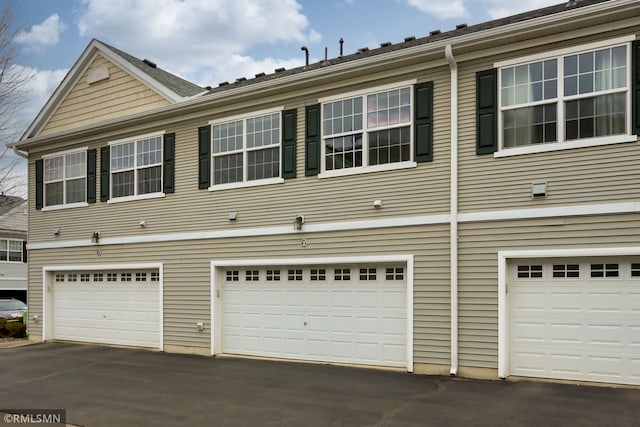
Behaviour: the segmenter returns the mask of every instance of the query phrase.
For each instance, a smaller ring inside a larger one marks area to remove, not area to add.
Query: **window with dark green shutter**
[[[320,104],[307,106],[305,110],[305,176],[311,176],[318,175],[320,171]]]
[[[296,163],[297,117],[297,110],[294,109],[283,111],[282,118],[283,125],[282,136],[282,174],[283,178],[296,178]]]
[[[165,194],[174,193],[175,189],[175,133],[164,134],[163,145],[163,191]]]
[[[100,148],[100,200],[103,202],[108,201],[110,196],[110,146],[106,146]]]
[[[57,206],[80,206],[90,200],[91,190],[89,183],[92,177],[88,175],[92,172],[90,163],[93,152],[84,150],[56,155],[49,155],[36,163],[36,190],[41,193],[36,195],[37,201],[36,205],[42,208]]]
[[[308,106],[307,135],[307,175],[322,173],[328,176],[394,169],[406,167],[415,167],[415,162],[427,162],[433,160],[433,81],[414,85],[398,83],[397,87],[383,87],[344,97],[338,96],[317,106]],[[315,148],[319,138],[320,148]],[[318,157],[319,162],[310,162]]]
[[[477,72],[476,77],[476,154],[489,154],[497,151],[498,140],[497,125],[498,121],[497,84],[497,69],[493,69]]]
[[[97,149],[92,149],[87,151],[87,203],[96,203],[96,194],[97,154]]]
[[[632,101],[633,110],[632,114],[633,120],[633,131],[636,135],[640,135],[640,41],[637,40],[632,43],[632,85],[633,83],[632,93],[633,103]]]
[[[211,126],[206,126],[198,128],[198,165],[199,189],[207,189],[210,187],[211,171]]]
[[[36,160],[35,165],[35,174],[36,180],[35,178],[36,188],[36,209],[39,210],[43,208],[43,195],[44,191],[43,184],[43,160]]]

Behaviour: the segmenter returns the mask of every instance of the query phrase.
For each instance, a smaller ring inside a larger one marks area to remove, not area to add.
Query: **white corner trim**
[[[415,168],[417,167],[417,163],[414,161],[404,161],[402,162],[389,163],[372,166],[366,166],[331,170],[327,171],[325,170],[318,174],[318,179],[323,179],[336,177],[357,175],[369,173]]]
[[[640,213],[640,202],[624,202],[620,203],[614,203],[587,205],[559,206],[540,208],[521,209],[464,213],[459,213],[459,222],[470,222],[493,221],[512,220],[542,218],[561,217],[575,216],[598,215],[630,213]]]
[[[508,324],[508,315],[507,278],[508,274],[507,265],[508,261],[514,259],[564,258],[571,257],[634,256],[640,255],[640,247],[613,247],[611,248],[585,248],[551,249],[517,250],[498,251],[497,255],[498,273],[498,374],[500,378],[507,378],[510,374],[509,367],[509,361],[508,357],[509,349],[508,339],[509,335]]]
[[[229,116],[226,116],[211,120],[208,123],[211,125],[218,125],[250,118],[254,118],[267,115],[276,113],[280,113],[284,110],[284,106],[280,106],[276,107],[262,110],[258,110],[247,113]]]
[[[79,203],[74,203],[64,204],[58,205],[46,206],[41,209],[43,212],[60,210],[77,208],[82,207],[87,207],[90,205],[86,202],[77,202]]]
[[[132,201],[162,198],[164,198],[166,193],[160,192],[158,193],[149,193],[140,195],[120,197],[114,198],[110,198],[107,202],[108,204],[112,204]]]
[[[548,143],[511,148],[502,149],[494,153],[494,158],[498,158],[509,157],[528,154],[540,153],[583,148],[602,146],[615,144],[637,142],[639,137],[636,135],[620,135],[614,136],[567,141],[562,142]]]
[[[328,232],[337,231],[360,230],[381,228],[415,226],[438,224],[449,224],[449,215],[439,215],[390,218],[386,219],[315,224],[304,224],[302,231],[297,231],[290,225],[275,227],[232,229],[212,231],[192,232],[169,234],[145,235],[122,237],[101,237],[98,245],[89,239],[81,240],[56,241],[37,243],[27,243],[27,248],[31,250],[95,246],[99,247],[109,245],[194,240],[231,238],[236,237],[251,237],[279,235]]]
[[[407,268],[406,325],[406,370],[411,373],[414,369],[413,350],[413,328],[414,324],[413,309],[414,277],[413,273],[414,265],[414,255],[409,254],[403,255],[390,254],[386,255],[340,257],[286,258],[277,258],[269,259],[261,258],[226,260],[211,260],[211,323],[211,355],[222,353],[221,341],[215,337],[221,337],[220,299],[217,292],[221,290],[221,286],[218,286],[215,279],[218,267],[275,266],[312,265],[378,263],[389,263],[398,262],[405,263]]]
[[[114,140],[108,142],[109,146],[121,144],[126,143],[130,143],[145,139],[162,136],[166,134],[166,130],[161,130],[159,131],[153,132],[140,135],[136,135],[131,137]]]

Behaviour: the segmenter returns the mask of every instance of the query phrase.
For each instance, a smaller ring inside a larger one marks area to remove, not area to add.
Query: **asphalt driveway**
[[[86,426],[424,426],[638,426],[640,421],[640,390],[526,382],[480,381],[333,366],[236,359],[222,359],[95,346],[54,343],[0,349],[0,409],[31,408],[66,408],[68,424]]]

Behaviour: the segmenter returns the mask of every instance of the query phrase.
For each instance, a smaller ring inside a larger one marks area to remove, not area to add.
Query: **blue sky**
[[[91,40],[96,38],[140,58],[148,58],[167,70],[203,86],[243,77],[250,77],[259,72],[270,72],[279,67],[289,68],[303,64],[304,54],[300,49],[302,45],[309,47],[312,61],[324,58],[324,50],[327,46],[329,58],[338,56],[338,39],[345,38],[345,55],[363,47],[373,48],[384,42],[400,42],[407,36],[423,37],[436,28],[446,32],[460,23],[473,24],[562,2],[558,0],[530,0],[521,2],[512,0],[57,0],[0,0],[0,5],[13,7],[15,28],[20,31],[15,41],[16,52],[14,64],[33,75],[23,106],[16,118],[18,128],[26,128]]]

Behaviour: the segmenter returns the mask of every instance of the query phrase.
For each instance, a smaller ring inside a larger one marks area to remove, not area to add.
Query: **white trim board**
[[[93,243],[91,239],[54,241],[35,243],[27,243],[27,249],[32,250],[116,245],[125,244],[149,243],[195,240],[221,239],[225,238],[266,236],[344,231],[446,224],[450,223],[452,216],[448,214],[431,215],[406,217],[398,217],[370,220],[319,223],[315,224],[305,223],[300,231],[296,230],[290,225],[274,227],[242,228],[165,234],[156,234],[122,237],[101,237],[99,244]],[[506,210],[466,213],[457,214],[459,223],[490,221],[500,221],[545,218],[636,213],[640,213],[640,201],[618,203],[586,205],[559,206],[540,208]]]
[[[507,265],[509,260],[518,259],[579,257],[626,256],[640,255],[640,247],[622,247],[618,248],[592,248],[537,250],[532,250],[498,251],[497,257],[498,273],[498,377],[505,378],[509,376],[508,343],[508,320],[507,316],[508,310],[507,285]]]
[[[53,334],[52,303],[53,305],[52,283],[47,281],[48,273],[60,271],[85,271],[98,270],[103,271],[129,269],[158,269],[159,275],[158,287],[159,297],[159,329],[160,333],[159,340],[159,350],[164,351],[164,323],[163,314],[164,306],[163,301],[164,297],[163,274],[163,263],[132,263],[130,264],[97,264],[75,265],[46,265],[42,267],[42,315],[41,319],[42,325],[42,340],[47,341]]]
[[[220,314],[221,306],[220,292],[221,288],[216,282],[216,269],[222,267],[270,266],[313,265],[379,263],[386,263],[401,262],[406,264],[407,277],[406,302],[407,306],[406,345],[406,372],[413,372],[413,322],[414,318],[413,301],[414,278],[413,274],[414,264],[414,255],[392,255],[379,256],[323,257],[315,258],[282,258],[266,259],[262,258],[231,260],[211,260],[211,294],[210,307],[211,335],[210,339],[211,345],[211,355],[220,354],[222,350],[220,340],[215,340],[216,336],[220,337],[222,333]]]

